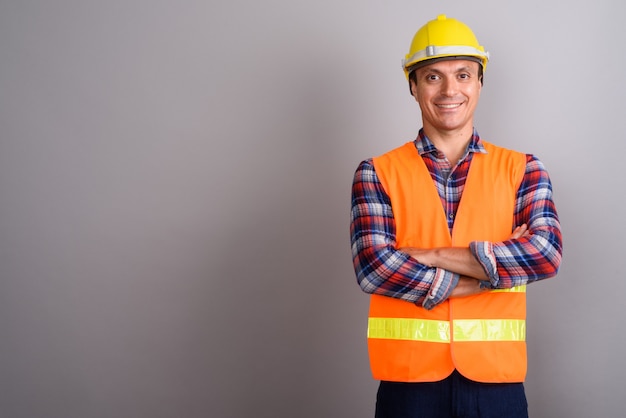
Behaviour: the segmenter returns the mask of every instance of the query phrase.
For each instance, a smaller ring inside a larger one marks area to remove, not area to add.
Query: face
[[[416,70],[415,78],[411,77],[411,92],[419,104],[421,110],[424,128],[427,133],[434,130],[441,134],[471,131],[473,130],[473,116],[481,92],[481,83],[479,79],[479,63],[467,60],[449,60],[445,61],[439,61]]]

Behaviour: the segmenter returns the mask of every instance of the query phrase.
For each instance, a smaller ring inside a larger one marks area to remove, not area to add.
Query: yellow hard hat
[[[418,30],[413,39],[408,53],[402,63],[403,68],[406,78],[415,69],[421,65],[425,65],[426,61],[441,58],[456,58],[473,59],[482,65],[484,72],[490,54],[480,45],[471,29],[463,23],[455,19],[449,18],[444,15],[439,15],[436,19],[428,22]]]

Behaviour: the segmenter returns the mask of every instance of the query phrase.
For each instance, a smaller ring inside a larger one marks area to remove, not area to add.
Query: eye
[[[432,82],[432,81],[436,81],[440,79],[440,77],[438,75],[434,74],[430,74],[426,75],[426,80]]]
[[[463,80],[466,80],[470,78],[471,76],[470,74],[466,73],[461,73],[460,75],[459,73],[459,78]]]

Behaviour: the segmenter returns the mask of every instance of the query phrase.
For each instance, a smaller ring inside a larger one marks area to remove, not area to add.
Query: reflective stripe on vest
[[[498,289],[490,290],[493,292],[500,292],[519,293],[525,293],[526,291],[526,285],[521,285],[523,286],[518,286],[507,289]]]
[[[369,318],[367,334],[368,338],[387,339],[444,343],[450,343],[450,326],[448,321],[402,318]],[[521,320],[456,320],[454,330],[454,341],[525,341],[525,321]],[[497,289],[490,291],[496,293],[526,293],[526,285],[505,289]]]
[[[450,325],[448,321],[402,318],[368,318],[368,338],[431,342],[436,343],[450,343]],[[503,341],[525,341],[526,329],[525,320],[503,319],[467,319],[463,320],[455,320],[453,324],[453,339],[457,342]]]

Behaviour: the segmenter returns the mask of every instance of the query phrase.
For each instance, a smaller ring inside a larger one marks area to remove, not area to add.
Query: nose
[[[455,77],[445,77],[442,84],[441,85],[441,93],[445,96],[453,97],[457,92],[458,90],[458,83]]]

